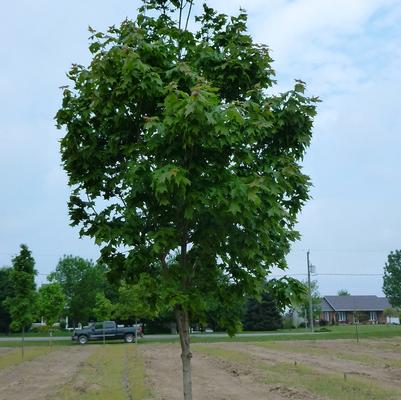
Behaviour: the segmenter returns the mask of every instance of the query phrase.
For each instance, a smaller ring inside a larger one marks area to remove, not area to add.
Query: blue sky
[[[299,229],[303,236],[288,257],[289,273],[302,275],[306,270],[306,249],[311,249],[311,260],[317,267],[319,288],[322,294],[334,294],[343,287],[355,294],[381,294],[381,276],[331,276],[323,274],[381,274],[389,251],[401,247],[401,17],[401,0],[244,0],[213,1],[208,4],[226,13],[236,13],[240,5],[249,11],[249,30],[256,41],[269,45],[278,79],[278,91],[290,88],[295,77],[307,82],[309,94],[320,96],[322,100],[316,120],[313,141],[303,164],[313,182],[312,199],[305,207],[300,217]],[[39,273],[38,281],[42,283],[64,253],[97,259],[98,249],[87,239],[79,239],[77,230],[70,228],[66,204],[69,193],[65,175],[60,166],[58,142],[62,132],[56,130],[53,119],[61,100],[60,86],[67,82],[65,74],[72,62],[86,64],[90,58],[87,50],[88,24],[100,30],[136,15],[137,1],[127,0],[18,1],[2,3],[0,34],[3,39],[0,68],[0,176],[1,180],[0,215],[0,266],[9,265],[12,256],[16,254],[20,243],[26,243],[32,249]]]

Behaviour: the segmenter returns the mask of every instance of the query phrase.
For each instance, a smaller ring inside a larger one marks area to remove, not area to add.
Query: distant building
[[[323,296],[321,304],[321,314],[320,319],[327,322],[329,324],[339,323],[340,324],[348,324],[356,321],[360,323],[375,324],[396,323],[400,323],[399,318],[394,318],[388,319],[384,314],[384,309],[392,307],[387,299],[388,298],[369,295],[363,296]]]

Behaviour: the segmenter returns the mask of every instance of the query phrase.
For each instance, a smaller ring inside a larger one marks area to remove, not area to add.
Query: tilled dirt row
[[[397,389],[401,388],[401,369],[391,367],[383,361],[380,365],[368,365],[364,363],[356,361],[336,358],[334,348],[331,353],[329,350],[325,355],[303,354],[304,353],[291,352],[291,348],[287,351],[262,348],[256,345],[250,345],[232,346],[232,344],[225,344],[223,347],[244,351],[248,354],[259,358],[264,361],[271,362],[294,362],[312,367],[326,373],[335,372],[352,376],[357,376],[367,378],[373,381],[376,381],[378,385],[384,385],[387,387],[393,387]],[[379,353],[375,353],[378,361],[380,358]]]
[[[13,367],[0,370],[0,400],[44,400],[55,394],[61,386],[70,381],[78,370],[80,365],[93,351],[93,347],[70,347],[65,349],[58,349],[48,354],[23,363]]]
[[[324,342],[292,342],[272,344],[242,343],[221,343],[198,345],[194,346],[193,369],[193,386],[194,400],[206,399],[211,400],[322,400],[323,398],[297,387],[292,387],[266,379],[266,370],[260,369],[257,365],[273,365],[281,362],[308,366],[320,373],[344,373],[351,376],[360,376],[382,387],[397,389],[401,388],[401,368],[390,367],[380,360],[399,357],[398,342],[367,341],[358,346],[351,342],[343,341],[326,341]],[[52,352],[16,366],[0,370],[0,400],[53,400],[62,386],[74,382],[86,360],[95,351],[102,351],[100,346],[74,346],[56,349]],[[155,400],[178,400],[182,398],[182,372],[179,346],[172,344],[147,344],[138,347],[140,357],[144,359],[148,385]],[[252,362],[230,361],[222,357],[213,356],[203,349],[213,348],[242,353]],[[336,358],[336,352],[352,352],[359,356],[365,354],[376,356],[379,362],[372,366],[367,362]],[[391,349],[394,343],[395,352],[381,350],[382,344]],[[5,354],[6,350],[1,350],[0,355]],[[128,385],[123,380],[121,385]]]
[[[271,366],[277,363],[288,363],[307,366],[321,373],[337,373],[344,376],[364,378],[380,387],[399,390],[401,386],[401,369],[391,367],[385,363],[386,359],[394,358],[387,351],[384,355],[380,348],[380,342],[365,342],[361,345],[356,345],[351,342],[343,341],[329,341],[317,343],[303,342],[288,343],[287,350],[270,348],[248,343],[218,343],[199,346],[219,348],[236,352],[243,352],[257,364],[261,362]],[[251,366],[208,355],[195,350],[193,361],[193,383],[194,399],[228,400],[245,399],[249,400],[270,399],[295,399],[299,400],[310,399],[322,399],[318,396],[300,388],[296,388],[281,384],[266,384],[265,372]],[[143,348],[144,357],[147,361],[147,372],[157,400],[168,400],[179,399],[182,393],[181,372],[181,363],[177,346],[171,345],[162,345]],[[354,360],[340,359],[335,356],[336,352],[350,352],[359,355],[367,354],[376,356],[376,364],[372,365]],[[325,348],[328,352],[317,354],[291,351],[291,347],[296,344],[311,349]],[[395,359],[398,355],[393,353]]]
[[[283,400],[287,399],[308,400],[321,399],[303,391],[285,388],[280,385],[268,385],[260,383],[261,378],[255,370],[222,360],[215,359],[195,351],[192,361],[193,387],[193,399],[224,400]],[[144,346],[142,350],[146,363],[146,369],[155,399],[160,400],[176,400],[182,398],[182,375],[180,353],[178,346],[170,345],[155,345],[153,346]]]

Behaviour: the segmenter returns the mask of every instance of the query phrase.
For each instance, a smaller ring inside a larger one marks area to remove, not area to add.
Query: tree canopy
[[[90,28],[92,60],[88,66],[74,64],[68,74],[73,87],[64,89],[62,106],[56,116],[58,126],[67,132],[61,141],[62,162],[72,188],[69,207],[72,224],[80,226],[81,235],[91,236],[101,247],[102,260],[110,267],[110,277],[135,283],[142,279],[154,305],[162,303],[175,310],[185,361],[190,359],[188,332],[190,318],[204,317],[209,303],[229,304],[261,290],[272,267],[287,268],[284,257],[299,236],[294,228],[298,213],[308,197],[309,179],[302,171],[300,163],[309,144],[317,99],[305,96],[305,83],[296,80],[293,90],[273,95],[274,75],[267,46],[254,43],[246,28],[247,16],[242,9],[238,16],[228,17],[204,5],[202,14],[196,18],[198,27],[195,33],[186,29],[193,1],[146,0],[134,21],[127,20],[103,33]],[[225,320],[227,328],[237,329],[239,319]],[[191,391],[184,381],[184,392]]]
[[[298,211],[308,198],[309,178],[303,174],[299,163],[310,140],[316,99],[306,97],[304,84],[298,81],[293,90],[279,95],[267,95],[266,90],[275,82],[267,46],[255,45],[246,31],[246,13],[230,18],[205,6],[203,15],[198,18],[202,28],[196,33],[180,30],[169,16],[150,17],[140,12],[136,21],[125,20],[120,27],[111,27],[107,33],[93,32],[91,50],[93,58],[89,66],[74,65],[68,74],[75,87],[64,90],[63,105],[57,115],[58,126],[67,128],[61,143],[62,160],[73,189],[69,204],[72,223],[81,226],[81,234],[92,236],[101,247],[103,260],[111,267],[112,273],[136,281],[143,274],[150,275],[152,292],[165,295],[171,303],[199,312],[206,293],[218,296],[223,300],[235,293],[254,292],[255,282],[263,283],[266,274],[272,266],[286,267],[284,256],[298,235],[294,228]],[[176,257],[177,262],[167,265],[167,257]]]
[[[321,296],[319,292],[318,282],[315,280],[311,280],[311,289],[310,291],[311,295],[312,303],[313,319],[319,318],[321,310]],[[296,307],[302,316],[306,315],[310,316],[309,305],[309,294],[308,283],[306,280],[303,284],[305,288],[305,292],[301,298],[301,301],[296,304]],[[307,320],[310,321],[310,318]]]
[[[12,283],[12,295],[6,298],[5,303],[11,316],[11,328],[16,331],[20,330],[24,331],[26,328],[30,327],[36,315],[37,301],[37,297],[35,281],[36,270],[35,269],[35,261],[32,256],[31,252],[25,244],[20,245],[20,252],[12,260],[12,268],[10,272],[10,279]]]
[[[10,332],[11,317],[10,313],[7,306],[6,307],[5,301],[7,297],[13,297],[13,285],[11,279],[11,267],[4,267],[0,269],[0,332]]]
[[[55,271],[49,275],[50,282],[56,282],[60,285],[65,296],[66,306],[66,313],[70,320],[74,323],[80,322],[85,323],[95,318],[94,312],[96,301],[96,294],[101,293],[113,292],[105,277],[106,268],[103,264],[93,263],[92,261],[84,259],[80,257],[70,255],[61,258],[56,267]]]
[[[39,295],[38,300],[41,317],[43,317],[49,330],[51,329],[54,323],[58,322],[65,312],[66,300],[63,290],[60,284],[56,282],[53,283],[45,284],[40,287],[38,293]]]
[[[401,307],[401,250],[397,250],[390,252],[384,268],[383,287],[383,291],[386,296],[393,307]]]
[[[100,292],[96,294],[95,303],[95,305],[93,311],[94,317],[95,317],[97,321],[101,321],[110,320],[114,314],[115,307],[112,303],[108,298],[106,298],[104,294]]]

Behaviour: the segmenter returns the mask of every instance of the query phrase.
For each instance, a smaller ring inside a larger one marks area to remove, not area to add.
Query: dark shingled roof
[[[321,303],[321,307],[322,311],[382,311],[387,308],[391,306],[387,299],[387,298],[370,295],[366,295],[364,296],[324,296]]]
[[[324,312],[328,312],[333,311],[333,309],[325,299],[326,298],[322,298],[321,305],[321,311]]]

